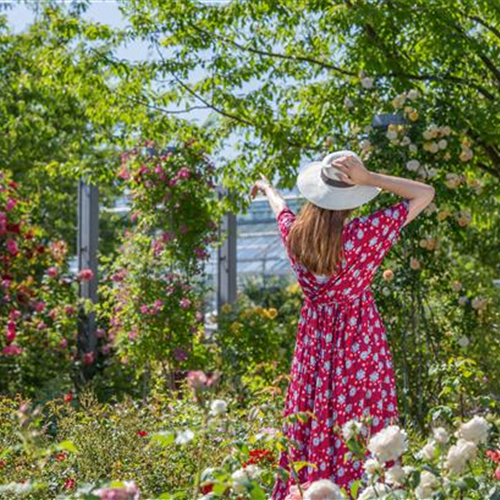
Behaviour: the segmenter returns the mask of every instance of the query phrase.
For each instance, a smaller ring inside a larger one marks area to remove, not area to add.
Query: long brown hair
[[[315,274],[333,275],[343,257],[342,234],[345,220],[352,213],[354,209],[342,210],[333,210],[320,208],[310,202],[306,202],[295,219],[287,238],[287,243],[296,261],[302,264],[311,272]]]

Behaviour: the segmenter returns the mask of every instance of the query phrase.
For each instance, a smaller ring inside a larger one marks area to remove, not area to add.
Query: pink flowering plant
[[[115,349],[123,363],[137,363],[137,367],[149,368],[157,361],[165,373],[171,375],[173,371],[197,365],[193,356],[193,347],[202,337],[203,318],[203,296],[206,290],[203,279],[204,266],[209,256],[209,246],[217,240],[217,221],[221,212],[221,206],[215,191],[214,168],[196,142],[191,140],[174,151],[152,152],[153,148],[162,149],[149,141],[123,155],[119,175],[131,198],[131,228],[124,233],[118,257],[109,264],[101,291],[104,299],[98,316],[107,324],[103,346],[107,351]]]
[[[2,385],[7,391],[34,390],[63,372],[60,367],[66,365],[65,377],[69,377],[76,346],[76,289],[68,273],[67,258],[68,249],[65,241],[49,241],[41,228],[33,224],[30,218],[30,202],[8,171],[0,171],[0,375],[3,381]]]

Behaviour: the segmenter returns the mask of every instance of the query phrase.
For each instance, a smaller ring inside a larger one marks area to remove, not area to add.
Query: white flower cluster
[[[397,460],[407,449],[407,436],[406,432],[396,425],[392,425],[386,427],[371,437],[368,445],[368,449],[379,461],[384,463],[393,460]]]
[[[232,473],[231,477],[233,481],[232,486],[236,492],[242,492],[247,491],[248,488],[251,487],[251,481],[258,479],[262,471],[259,467],[253,464],[246,465],[246,467],[239,469]]]

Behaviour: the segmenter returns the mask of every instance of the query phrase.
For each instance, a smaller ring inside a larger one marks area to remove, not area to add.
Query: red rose
[[[64,485],[64,489],[74,489],[76,485],[76,482],[74,478],[68,478],[67,480],[66,478]]]

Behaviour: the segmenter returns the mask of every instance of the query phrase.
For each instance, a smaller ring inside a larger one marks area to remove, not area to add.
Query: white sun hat
[[[297,186],[302,195],[309,201],[315,205],[322,208],[334,210],[349,209],[355,208],[371,200],[380,193],[381,188],[365,185],[352,185],[344,182],[339,175],[340,171],[331,164],[331,162],[345,156],[351,155],[359,159],[358,155],[352,151],[348,150],[341,150],[329,154],[324,157],[322,161],[314,161],[309,163],[300,169],[297,180]]]

